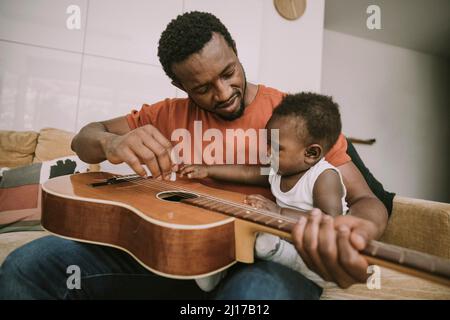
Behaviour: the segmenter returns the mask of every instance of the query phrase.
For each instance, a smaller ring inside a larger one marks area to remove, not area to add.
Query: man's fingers
[[[337,229],[342,225],[346,225],[350,228],[351,232],[350,237],[350,241],[356,250],[360,251],[364,249],[368,243],[368,239],[371,239],[375,237],[371,232],[367,231],[368,227],[370,227],[371,222],[360,219],[349,219],[348,220],[349,216],[338,216],[335,220],[335,225]],[[361,227],[366,226],[366,229]]]
[[[321,222],[320,226],[319,237],[319,251],[321,258],[325,265],[327,270],[331,277],[333,282],[336,282],[339,286],[344,288],[349,286],[356,281],[348,275],[342,268],[339,264],[338,255],[338,250],[337,246],[336,241],[337,234],[334,228],[334,223],[333,218],[327,215],[324,215]]]
[[[367,243],[366,239],[360,234],[356,232],[352,232],[350,235],[350,241],[356,250],[360,251],[364,249],[366,247]]]
[[[147,167],[150,171],[152,175],[152,177],[157,178],[162,174],[161,170],[158,164],[157,159],[154,154],[153,152],[148,149],[143,145],[142,146],[138,148],[135,152],[139,158]]]
[[[124,162],[129,166],[130,166],[132,170],[142,177],[146,177],[147,173],[143,166],[142,166],[140,161],[132,151],[128,149],[129,150],[123,151],[126,154],[121,158],[124,158]]]
[[[339,257],[339,261],[343,268],[348,272],[349,276],[359,282],[365,282],[368,276],[367,271],[368,264],[366,260],[354,249],[350,242],[350,229],[345,225],[341,225],[338,229],[338,249],[340,253]]]
[[[173,147],[171,142],[158,130],[154,127],[149,128],[151,132],[151,136],[158,142],[161,147],[165,150],[164,153],[167,154],[170,168],[169,169],[175,173],[178,169],[178,165],[177,167],[178,162],[175,155],[172,154],[172,151]]]
[[[324,265],[318,253],[319,237],[319,226],[321,219],[322,214],[320,210],[313,209],[310,214],[308,218],[308,222],[305,228],[303,244],[304,248],[310,259],[313,265],[313,270],[317,272],[325,280],[330,281],[331,277]]]
[[[172,165],[170,157],[170,152],[157,140],[152,136],[143,131],[140,133],[143,145],[150,151],[152,152],[152,156],[156,162],[159,170],[164,178],[172,172]],[[149,160],[143,159],[147,164],[148,161]],[[145,152],[146,155],[149,155],[149,153]]]
[[[307,222],[307,218],[303,216],[299,218],[299,219],[292,231],[293,242],[296,249],[305,263],[309,269],[313,270],[313,264],[309,256],[305,250],[304,248],[304,244],[303,240],[304,238],[304,234]]]

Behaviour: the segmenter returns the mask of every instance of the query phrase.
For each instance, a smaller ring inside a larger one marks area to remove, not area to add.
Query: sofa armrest
[[[450,259],[450,204],[424,200],[396,196],[394,199],[393,210],[386,229],[381,239],[384,242],[427,253],[448,259]]]

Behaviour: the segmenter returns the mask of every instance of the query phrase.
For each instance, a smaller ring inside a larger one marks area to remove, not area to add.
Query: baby
[[[300,93],[285,96],[281,103],[276,108],[266,126],[269,132],[274,129],[279,129],[279,141],[267,141],[271,150],[278,150],[278,154],[272,151],[272,155],[278,156],[278,170],[274,174],[266,175],[261,175],[261,167],[256,165],[189,165],[181,168],[181,175],[185,175],[189,178],[212,178],[224,181],[251,184],[261,186],[270,186],[272,193],[276,199],[276,203],[260,195],[249,195],[245,202],[255,207],[271,211],[281,215],[295,215],[295,210],[309,211],[315,208],[319,208],[325,213],[333,216],[345,214],[348,209],[345,199],[346,191],[340,172],[325,160],[324,156],[330,150],[337,140],[341,131],[341,123],[338,105],[329,97],[312,93]],[[305,265],[292,245],[276,236],[260,232],[256,237],[255,252],[258,258],[277,262],[305,274],[309,272],[311,279],[321,281]],[[212,290],[224,274],[217,275],[196,280],[200,287],[206,291]]]

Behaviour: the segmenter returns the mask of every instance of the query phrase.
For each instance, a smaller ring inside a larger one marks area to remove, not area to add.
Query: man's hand
[[[156,128],[151,125],[145,125],[123,135],[113,135],[107,138],[102,145],[105,155],[107,160],[114,164],[118,164],[124,162],[128,164],[135,172],[141,176],[146,176],[146,172],[144,168],[141,164],[145,164],[148,168],[155,179],[162,175],[165,179],[170,178],[170,174],[173,170],[175,173],[178,169],[177,165],[173,165],[170,155],[172,147],[171,143]]]
[[[274,202],[268,199],[261,195],[257,194],[252,194],[254,195],[248,195],[244,201],[245,203],[250,205],[256,208],[260,208],[266,210],[280,214],[281,214],[281,207],[280,207]]]
[[[187,165],[183,167],[182,167],[180,171],[180,175],[181,177],[186,176],[191,179],[200,179],[207,178],[209,173],[208,170],[208,166],[204,165]]]
[[[320,275],[324,280],[335,282],[342,288],[346,288],[355,283],[361,283],[366,281],[368,277],[367,270],[368,264],[364,257],[358,252],[364,249],[368,242],[376,237],[378,230],[377,226],[371,221],[359,218],[349,215],[333,218],[324,214],[318,209],[312,209],[309,218],[301,217],[292,232],[295,247],[306,264],[308,268]]]

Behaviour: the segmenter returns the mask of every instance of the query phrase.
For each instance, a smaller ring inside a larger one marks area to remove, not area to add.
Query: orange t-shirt
[[[151,105],[144,104],[140,111],[134,110],[127,116],[128,125],[132,130],[138,127],[149,124],[154,126],[170,141],[175,144],[185,140],[178,138],[173,141],[172,135],[178,128],[191,135],[191,163],[204,163],[202,153],[209,144],[216,140],[210,137],[205,140],[204,133],[209,129],[216,129],[208,132],[219,133],[225,138],[230,129],[245,131],[249,129],[264,129],[274,109],[281,101],[285,93],[259,84],[255,99],[246,107],[242,116],[232,121],[225,121],[213,113],[204,110],[192,104],[188,98],[166,99]],[[341,133],[336,143],[324,158],[336,167],[352,161],[346,152],[348,143]],[[204,184],[214,187],[249,194],[258,193],[273,199],[270,189],[250,186],[246,186],[210,180],[204,180]],[[245,164],[256,164],[250,160],[249,153],[250,140],[247,140],[242,150],[245,150]],[[235,140],[231,147],[234,151],[234,163],[238,163],[236,154],[239,143]],[[231,163],[226,161],[226,139],[223,140],[223,163]],[[221,159],[220,155],[213,152],[212,155],[216,156]]]

